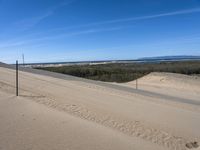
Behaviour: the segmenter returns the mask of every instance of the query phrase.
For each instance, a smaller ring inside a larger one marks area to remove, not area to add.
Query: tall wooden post
[[[136,89],[138,89],[138,79],[136,79]]]
[[[16,62],[16,96],[20,95],[19,94],[19,89],[18,91],[19,86],[18,83],[19,85],[18,80],[18,59]]]

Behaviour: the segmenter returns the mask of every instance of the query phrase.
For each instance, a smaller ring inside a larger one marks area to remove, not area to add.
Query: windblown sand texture
[[[0,68],[0,150],[47,150],[123,150],[147,150],[160,150],[164,149],[181,150],[193,149],[198,150],[200,145],[200,81],[199,77],[190,77],[182,75],[162,73],[153,73],[139,80],[139,87],[145,92],[157,93],[162,95],[156,96],[149,96],[140,92],[135,91],[135,82],[120,84],[115,84],[117,86],[133,88],[133,92],[113,88],[109,86],[104,86],[98,82],[88,82],[85,80],[66,80],[19,71],[20,81],[20,96],[15,98],[15,71],[1,67]],[[177,101],[169,101],[170,96],[179,100]],[[183,97],[185,102],[180,102]]]

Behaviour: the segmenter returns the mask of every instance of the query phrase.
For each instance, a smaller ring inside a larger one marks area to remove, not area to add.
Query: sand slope
[[[109,150],[113,149],[117,150],[142,149],[146,149],[150,148],[155,149],[160,149],[159,147],[146,142],[140,140],[136,138],[132,138],[122,134],[122,133],[113,131],[108,128],[74,117],[66,113],[51,109],[43,105],[35,103],[25,98],[16,98],[8,94],[0,92],[1,99],[0,100],[0,119],[1,117],[0,126],[0,149],[5,150],[67,150],[89,150],[87,149],[96,150]]]
[[[158,93],[161,93],[174,96],[191,99],[198,100],[200,101],[200,77],[196,76],[191,76],[179,74],[171,73],[163,73],[153,72],[155,73],[150,73],[150,74],[144,77],[139,79],[138,82],[139,89],[141,89]],[[123,85],[135,88],[136,81],[132,81],[125,84],[123,84]]]
[[[14,114],[25,107],[28,102],[29,107],[22,113],[31,115],[38,114],[35,118],[37,123],[33,125],[31,129],[39,131],[37,133],[33,133],[26,130],[20,141],[24,143],[23,145],[29,145],[34,142],[37,146],[33,148],[38,149],[45,149],[46,147],[54,149],[78,149],[96,149],[110,149],[172,149],[183,150],[189,147],[197,149],[200,141],[200,106],[181,103],[176,103],[163,99],[155,98],[133,93],[118,90],[90,83],[73,80],[68,81],[45,76],[22,72],[20,72],[20,97],[17,99],[13,97],[15,90],[15,71],[8,69],[0,68],[0,80],[1,102],[0,108],[10,107],[10,110],[5,109],[1,110],[3,115],[3,122],[8,121],[11,126],[10,130],[13,132],[2,134],[0,139],[8,139],[7,142],[11,140],[10,147],[6,147],[5,141],[1,144],[7,149],[11,148],[19,141],[16,139],[10,140],[10,134],[27,127],[28,125],[26,121],[22,123],[22,121],[18,124],[24,124],[16,127],[12,120],[16,118],[17,120],[21,117]],[[68,120],[70,117],[72,121],[71,126],[58,124],[55,125],[53,122],[62,122],[63,119]],[[48,143],[53,137],[53,141],[49,145],[45,145],[45,148],[41,146],[44,141],[38,139],[46,139]],[[12,103],[4,104],[8,96],[10,100],[19,104],[13,107]],[[0,133],[6,128],[6,124],[0,123]],[[58,139],[68,139],[73,136],[68,144]],[[68,134],[62,134],[59,130],[71,132]],[[45,131],[37,125],[46,126]],[[198,94],[192,93],[191,96],[198,97]],[[28,137],[34,137],[29,139],[30,141],[24,140]],[[39,133],[42,133],[42,138],[39,138]],[[13,108],[13,115],[10,113]],[[13,118],[10,121],[6,118]],[[45,111],[45,116],[41,115]],[[80,126],[84,123],[84,127]],[[57,144],[58,148],[54,148]],[[132,86],[131,85],[123,85],[125,86]],[[84,130],[88,131],[83,133]],[[28,116],[25,120],[29,118]],[[82,142],[87,144],[82,144]]]

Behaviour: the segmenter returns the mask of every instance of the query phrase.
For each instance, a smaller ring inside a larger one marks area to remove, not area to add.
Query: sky
[[[135,59],[143,57],[183,55],[189,55],[200,56],[200,0],[0,0],[0,61],[7,63],[13,63],[17,60],[22,61],[22,54],[24,54],[26,63],[48,62],[79,61],[110,60]]]

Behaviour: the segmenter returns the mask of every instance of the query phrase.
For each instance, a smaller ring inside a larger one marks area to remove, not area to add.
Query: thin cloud
[[[0,44],[0,48],[4,48],[20,46],[27,45],[32,43],[44,41],[53,40],[61,38],[64,38],[74,36],[89,34],[104,32],[111,31],[119,30],[124,28],[128,28],[126,27],[114,27],[112,28],[96,29],[91,29],[85,30],[74,32],[68,33],[64,33],[56,35],[46,36],[38,38],[28,40],[24,40],[13,42],[8,42],[4,44]]]
[[[26,30],[36,25],[43,20],[48,17],[52,15],[53,15],[53,11],[50,11],[40,16],[34,17],[29,19],[25,19],[17,22],[16,24],[15,22],[15,25],[21,27],[21,29]]]
[[[105,21],[94,23],[89,24],[85,25],[82,26],[85,26],[99,25],[106,24],[110,24],[115,23],[126,22],[131,21],[144,20],[157,18],[171,16],[182,15],[194,13],[198,13],[200,12],[200,8],[192,8],[194,9],[189,9],[178,11],[171,12],[167,13],[163,13],[159,14],[151,15],[136,17],[129,18],[119,19]]]
[[[32,27],[33,27],[43,20],[51,16],[55,13],[55,11],[62,7],[66,6],[74,2],[76,0],[73,0],[69,1],[65,1],[51,8],[43,14],[42,15],[30,18],[21,20],[15,23],[14,25],[19,27],[23,30],[26,30]]]
[[[145,16],[135,17],[122,19],[118,19],[106,21],[99,22],[93,23],[77,26],[62,28],[57,28],[44,32],[47,33],[53,31],[63,30],[73,28],[73,29],[77,29],[83,27],[89,27],[97,25],[111,24],[124,22],[133,21],[144,20],[157,18],[171,16],[189,14],[194,13],[198,13],[200,12],[200,8],[192,8],[194,9],[189,9],[178,11],[171,12],[158,14]],[[94,33],[106,31],[117,30],[125,28],[128,28],[126,27],[118,27],[116,28],[98,29],[91,29],[85,30],[69,33],[64,33],[52,36],[47,36],[35,39],[27,40],[24,41],[22,40],[18,42],[12,42],[9,44],[0,45],[0,48],[5,47],[15,46],[19,46],[24,45],[28,43],[40,41],[47,40],[55,39],[64,37],[80,35]],[[52,10],[43,15],[39,17],[33,18],[32,19],[33,22],[30,21],[30,24],[33,25],[37,24],[40,21],[51,15],[59,8],[63,6],[65,6],[75,1],[71,1],[69,2],[65,2],[58,5],[53,8],[52,9]],[[39,33],[37,34],[42,34],[43,32]]]
[[[194,9],[189,9],[177,11],[165,13],[158,14],[152,15],[143,16],[127,18],[119,19],[110,20],[99,22],[97,22],[86,24],[68,27],[66,27],[56,28],[45,31],[46,32],[60,31],[70,29],[76,29],[80,28],[96,26],[103,25],[119,23],[134,21],[144,20],[153,19],[164,17],[170,16],[183,15],[187,14],[198,13],[200,12],[200,8],[192,8]]]
[[[55,36],[56,35],[44,37],[39,39],[35,39],[40,41],[43,40],[49,40],[61,38],[74,36],[81,35],[96,33],[111,31],[114,31],[119,30],[127,27],[115,27],[111,28],[97,29],[91,29],[80,31],[70,33],[66,33]]]

